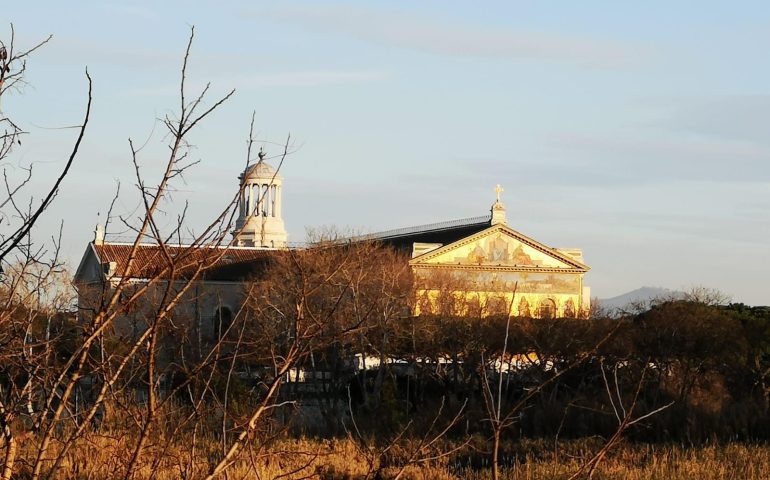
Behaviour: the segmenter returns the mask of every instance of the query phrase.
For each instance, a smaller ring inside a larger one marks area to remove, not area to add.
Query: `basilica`
[[[466,296],[467,300],[489,304],[498,302],[509,315],[546,318],[583,316],[590,307],[590,289],[584,285],[584,275],[590,268],[584,263],[581,249],[548,247],[508,226],[505,207],[501,200],[502,186],[495,189],[497,196],[488,214],[477,217],[386,231],[358,237],[351,241],[376,241],[404,253],[420,285],[421,293],[429,298],[441,288],[435,278],[452,278],[455,283],[452,288]],[[195,317],[231,315],[242,301],[242,283],[261,270],[273,252],[289,248],[282,210],[283,177],[260,156],[260,160],[247,168],[239,177],[241,193],[231,244],[197,248],[191,253],[186,245],[165,246],[165,250],[185,252],[191,266],[208,256],[217,255],[217,262],[199,278],[194,302],[184,302],[179,308],[190,309],[186,313]],[[128,273],[132,282],[142,282],[158,273],[166,253],[155,244],[140,244],[132,257],[133,243],[107,242],[102,227],[97,227],[95,238],[87,247],[75,275],[81,313],[96,308],[89,292],[104,291],[105,285],[114,285]],[[177,269],[184,274],[185,264]]]

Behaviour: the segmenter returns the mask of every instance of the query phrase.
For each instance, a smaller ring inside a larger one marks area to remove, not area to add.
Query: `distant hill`
[[[684,295],[684,292],[669,289],[660,287],[649,287],[645,286],[629,292],[610,298],[598,300],[600,308],[606,309],[612,311],[620,309],[625,309],[632,304],[647,303],[654,299],[662,297],[680,297]]]

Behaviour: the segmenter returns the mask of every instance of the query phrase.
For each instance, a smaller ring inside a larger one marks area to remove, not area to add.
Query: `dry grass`
[[[770,479],[770,446],[735,444],[686,448],[678,446],[640,445],[622,445],[605,460],[594,475],[595,479],[659,480],[720,479]],[[545,454],[533,452],[527,454],[512,467],[505,470],[504,479],[566,479],[575,473],[596,448],[587,441],[569,442],[560,454],[554,454],[552,450]],[[458,477],[476,480],[491,478],[490,472],[466,469]]]
[[[705,479],[770,479],[770,446],[734,444],[688,448],[677,446],[623,444],[603,462],[593,478],[600,479]],[[228,472],[227,480],[284,478],[355,479],[373,478],[372,470],[381,467],[379,478],[393,478],[400,469],[398,451],[384,459],[369,454],[351,439],[329,440],[297,439],[281,439],[263,451],[253,446]],[[581,440],[561,443],[557,452],[552,443],[537,441],[523,441],[507,448],[509,466],[502,470],[506,479],[567,479],[599,448],[599,442]],[[136,477],[163,480],[201,478],[207,470],[208,464],[215,459],[221,446],[215,440],[198,438],[195,450],[191,449],[192,442],[173,442],[155,441]],[[68,455],[60,479],[108,479],[123,476],[133,442],[127,442],[124,437],[94,434],[83,441]],[[411,480],[488,479],[492,476],[486,464],[486,456],[477,451],[467,451],[457,456],[407,467],[400,478]],[[29,472],[21,469],[15,478],[25,478]],[[162,458],[153,466],[152,458]],[[31,449],[24,448],[26,454],[32,454]]]

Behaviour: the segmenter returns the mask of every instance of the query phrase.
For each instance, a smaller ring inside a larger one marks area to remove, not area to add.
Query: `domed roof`
[[[261,160],[253,165],[247,167],[244,173],[244,179],[252,178],[267,179],[280,178],[275,169],[271,165]]]

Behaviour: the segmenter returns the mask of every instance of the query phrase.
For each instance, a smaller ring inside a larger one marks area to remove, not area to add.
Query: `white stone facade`
[[[233,245],[248,247],[277,248],[286,248],[288,239],[282,215],[281,201],[283,177],[271,166],[263,161],[261,153],[259,162],[247,168],[239,177],[242,188],[239,204],[239,214],[233,233]]]

